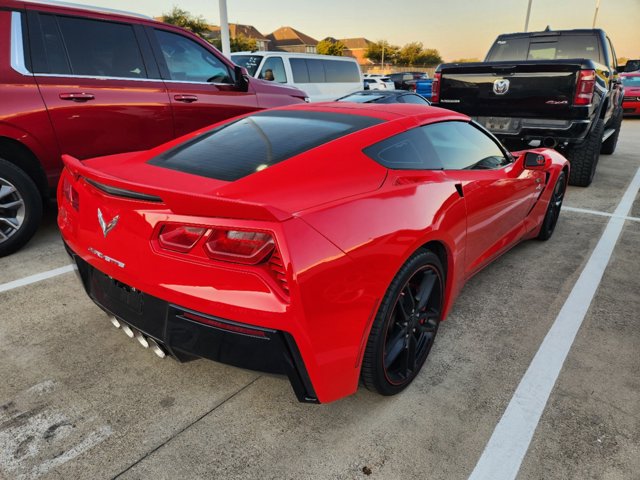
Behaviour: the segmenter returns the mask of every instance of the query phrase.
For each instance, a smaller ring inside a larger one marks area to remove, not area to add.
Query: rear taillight
[[[69,176],[65,176],[63,180],[63,193],[65,198],[73,208],[77,211],[79,210],[79,196],[77,192],[71,183]]]
[[[580,70],[578,76],[574,100],[574,105],[588,105],[592,103],[593,96],[595,88],[595,70]]]
[[[432,85],[432,94],[431,99],[432,103],[439,103],[440,89],[441,74],[439,73],[435,73],[433,78]]]
[[[158,240],[161,247],[165,249],[182,253],[188,253],[197,243],[204,234],[207,228],[175,224],[166,224],[161,227],[158,237]]]
[[[275,249],[275,242],[273,238],[269,233],[252,231],[234,230],[221,229],[219,228],[213,230],[205,244],[205,250],[208,256],[212,259],[244,264],[253,265],[260,263]]]

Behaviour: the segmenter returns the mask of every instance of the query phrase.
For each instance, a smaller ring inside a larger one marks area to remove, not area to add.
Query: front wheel
[[[42,217],[42,201],[38,190],[32,179],[23,171],[10,162],[0,158],[0,258],[17,250],[29,241],[36,231]]]
[[[371,329],[362,365],[361,377],[366,387],[383,395],[394,395],[406,388],[414,379],[425,362],[433,344],[441,318],[444,294],[444,280],[442,264],[437,256],[429,250],[421,249],[411,256],[395,276],[384,297]]]
[[[556,224],[559,217],[566,188],[566,175],[564,171],[562,171],[557,180],[551,197],[549,203],[538,238],[539,240],[546,241],[551,237],[555,229]]]

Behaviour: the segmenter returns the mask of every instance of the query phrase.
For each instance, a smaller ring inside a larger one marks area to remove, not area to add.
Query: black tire
[[[33,180],[22,170],[13,164],[0,157],[0,257],[8,255],[18,250],[32,238],[41,222],[43,208],[41,195]]]
[[[562,171],[557,180],[552,194],[550,200],[547,211],[544,218],[540,232],[537,238],[540,240],[545,241],[549,239],[553,234],[557,221],[559,217],[566,188],[566,175],[564,171]]]
[[[384,297],[373,323],[365,351],[361,373],[361,379],[368,389],[384,395],[394,395],[405,389],[413,380],[424,364],[433,344],[441,318],[444,295],[444,277],[442,265],[437,255],[427,249],[420,249],[410,257],[395,276]]]
[[[621,128],[623,117],[623,113],[622,109],[618,109],[619,113],[611,124],[611,128],[615,129],[614,133],[605,141],[602,143],[600,153],[602,154],[609,155],[614,153],[616,148]]]
[[[604,124],[602,119],[598,119],[587,137],[582,144],[567,149],[566,156],[570,162],[571,166],[569,178],[569,184],[577,186],[586,187],[591,184],[595,173],[600,153],[604,128]]]

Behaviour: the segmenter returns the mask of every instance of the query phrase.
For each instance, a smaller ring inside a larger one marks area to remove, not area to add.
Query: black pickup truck
[[[617,60],[610,40],[602,29],[555,31],[548,30],[541,32],[520,33],[500,35],[491,48],[484,62],[440,64],[434,76],[432,104],[467,114],[489,130],[512,149],[542,146],[559,149],[569,160],[571,165],[569,184],[587,187],[592,181],[600,153],[611,154],[615,150],[622,120],[622,88],[618,73]]]

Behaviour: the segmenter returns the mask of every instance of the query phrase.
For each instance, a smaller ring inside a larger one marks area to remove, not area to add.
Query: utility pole
[[[382,69],[381,73],[384,73],[384,58],[385,48],[385,44],[383,41],[382,46],[382,52],[381,65],[381,69]]]
[[[594,15],[592,28],[595,28],[596,24],[596,21],[599,10],[600,0],[596,0],[596,4],[595,11]]]
[[[532,5],[532,1],[534,0],[529,0],[528,5],[525,23],[524,32],[527,32],[528,30],[530,15]]]
[[[221,43],[222,49],[222,53],[228,58],[230,58],[230,49],[229,28],[228,21],[226,0],[219,0],[220,21]]]

